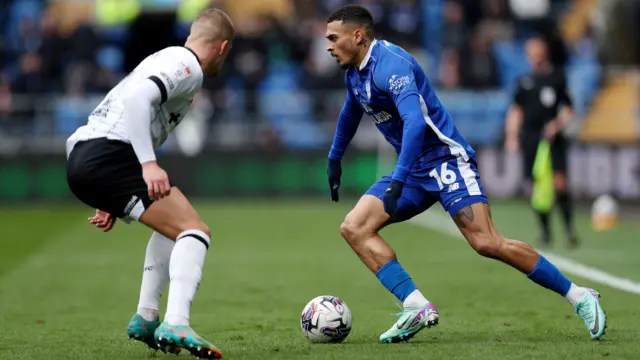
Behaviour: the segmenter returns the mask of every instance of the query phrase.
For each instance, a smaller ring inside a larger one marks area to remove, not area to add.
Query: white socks
[[[203,232],[198,230],[187,230],[178,236],[172,252],[169,267],[170,281],[167,310],[165,317],[165,321],[172,325],[189,325],[189,317],[191,304],[198,288],[202,274],[202,269],[210,240],[209,236]]]
[[[428,304],[429,302],[423,295],[420,291],[416,289],[404,300],[403,305],[404,308],[420,308]]]
[[[149,241],[146,251],[143,274],[138,307],[138,313],[147,321],[157,320],[159,316],[159,303],[162,295],[169,280],[169,263],[171,255],[175,242],[168,238],[154,231]]]
[[[578,302],[582,300],[585,295],[586,295],[588,290],[585,288],[576,286],[573,282],[568,292],[565,296],[565,299],[573,306],[575,306]]]

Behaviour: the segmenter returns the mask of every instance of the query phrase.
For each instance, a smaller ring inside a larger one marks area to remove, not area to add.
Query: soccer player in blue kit
[[[421,67],[408,52],[390,42],[374,40],[372,15],[360,5],[347,5],[332,13],[327,22],[328,51],[345,70],[346,100],[339,117],[334,139],[329,153],[328,176],[332,200],[337,202],[342,171],[341,159],[355,133],[364,113],[370,115],[380,132],[399,154],[398,162],[392,174],[383,177],[368,190],[346,217],[340,228],[341,234],[368,268],[375,273],[380,282],[403,303],[403,311],[394,325],[379,337],[381,342],[390,343],[407,341],[421,330],[438,324],[439,314],[435,306],[425,298],[398,261],[395,252],[377,233],[388,224],[405,221],[423,212],[439,201],[450,215],[473,249],[480,255],[501,261],[527,275],[530,280],[561,295],[573,306],[576,315],[583,319],[592,339],[599,339],[605,332],[606,316],[599,302],[599,293],[592,289],[578,286],[569,280],[552,264],[526,243],[503,238],[494,227],[487,199],[481,184],[473,150],[457,130],[450,115],[440,102]]]

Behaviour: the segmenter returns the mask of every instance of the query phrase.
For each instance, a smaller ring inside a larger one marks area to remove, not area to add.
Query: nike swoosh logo
[[[187,333],[185,332],[180,332],[176,330],[173,328],[169,327],[168,329],[172,332],[179,336],[185,338],[183,337],[187,337]]]
[[[400,324],[397,324],[397,328],[400,329],[401,329],[405,326],[407,322],[410,318],[408,318],[404,320],[405,321]]]
[[[596,314],[594,327],[590,330],[593,335],[597,335],[599,331],[600,326],[599,321],[599,312],[596,304]]]

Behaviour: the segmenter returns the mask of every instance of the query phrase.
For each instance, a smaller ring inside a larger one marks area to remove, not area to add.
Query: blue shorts
[[[439,201],[443,207],[451,216],[455,216],[461,209],[472,204],[481,202],[489,203],[480,182],[480,178],[474,158],[467,161],[460,157],[447,159],[435,166],[418,172],[412,172],[406,180],[401,197],[398,201],[398,205],[396,217],[392,222],[401,222],[409,219],[425,211]],[[381,199],[392,180],[391,175],[386,175],[368,189],[365,194],[375,196]]]

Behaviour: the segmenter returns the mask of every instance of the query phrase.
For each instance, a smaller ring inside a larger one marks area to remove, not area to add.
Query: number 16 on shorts
[[[440,167],[435,167],[430,173],[429,171],[429,176],[437,181],[437,184],[440,191],[452,192],[460,189],[460,184],[456,182],[458,180],[458,176],[455,171],[449,169],[447,162],[443,162]]]

